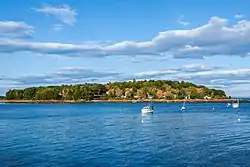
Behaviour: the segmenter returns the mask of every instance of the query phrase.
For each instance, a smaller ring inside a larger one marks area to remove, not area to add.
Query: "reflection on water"
[[[141,123],[149,123],[152,119],[153,117],[153,113],[141,113]]]

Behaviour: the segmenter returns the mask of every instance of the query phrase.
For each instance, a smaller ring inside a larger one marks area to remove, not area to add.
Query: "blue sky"
[[[250,96],[250,24],[249,1],[245,0],[232,1],[198,0],[154,0],[110,0],[106,1],[100,0],[65,1],[59,0],[27,0],[21,3],[14,0],[1,0],[0,5],[1,14],[0,19],[0,94],[4,94],[9,88],[22,88],[31,86],[93,82],[103,82],[129,80],[134,78],[139,79],[160,79],[183,80],[205,85],[211,87],[225,90],[229,96]]]

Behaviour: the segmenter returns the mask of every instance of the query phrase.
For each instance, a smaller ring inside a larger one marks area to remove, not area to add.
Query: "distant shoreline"
[[[96,103],[100,102],[121,103],[132,103],[149,102],[149,100],[122,100],[115,99],[111,100],[93,100],[89,101],[83,100],[46,100],[0,100],[0,103]],[[235,101],[236,100],[228,99],[212,99],[208,100],[202,99],[192,99],[188,100],[185,100],[186,102],[191,103],[202,103],[206,102],[213,103],[227,103]],[[160,99],[152,99],[152,102],[163,103],[181,103],[184,101],[181,99],[172,100]],[[250,100],[240,100],[241,103],[250,103]]]

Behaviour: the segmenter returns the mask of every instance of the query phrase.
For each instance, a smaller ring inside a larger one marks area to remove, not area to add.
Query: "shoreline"
[[[83,100],[45,100],[0,100],[0,103],[45,103],[43,104],[50,103],[70,103],[74,104],[79,103],[107,103],[138,103],[149,102],[149,100],[133,100],[114,99],[110,100],[93,100],[89,101]],[[235,101],[236,100],[228,99],[212,99],[208,100],[202,99],[192,99],[188,100],[185,100],[185,102],[190,103],[206,103],[204,102],[213,103],[227,103]],[[161,103],[181,103],[184,101],[181,99],[172,100],[160,99],[152,99],[152,102]],[[239,100],[241,104],[242,103],[250,103],[250,100]]]

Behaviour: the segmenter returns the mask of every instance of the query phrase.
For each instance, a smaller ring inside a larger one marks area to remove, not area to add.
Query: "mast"
[[[148,92],[147,94],[148,98],[150,101],[150,109],[153,110],[153,107],[152,98],[149,94]]]
[[[188,98],[186,97],[185,96],[183,103],[183,107],[185,107],[185,100]]]

